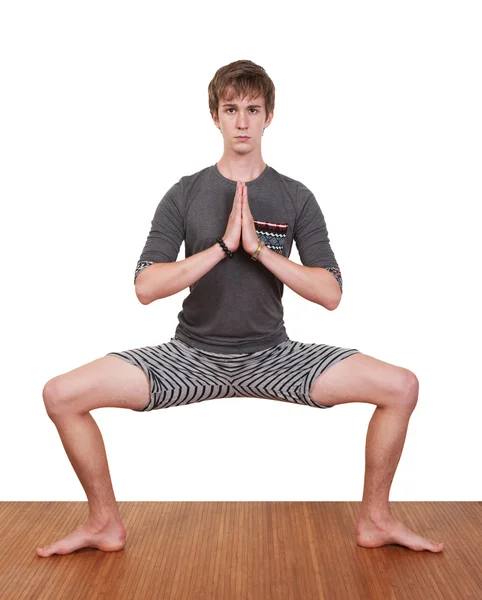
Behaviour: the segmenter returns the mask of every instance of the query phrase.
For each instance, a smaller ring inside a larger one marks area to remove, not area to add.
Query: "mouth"
[[[236,136],[236,138],[234,139],[246,140],[250,139],[249,136]]]

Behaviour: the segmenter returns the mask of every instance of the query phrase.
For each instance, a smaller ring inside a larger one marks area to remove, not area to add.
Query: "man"
[[[88,497],[89,519],[65,537],[37,551],[38,555],[65,554],[86,546],[112,552],[124,548],[126,536],[115,499],[101,433],[89,411],[102,407],[120,407],[142,412],[224,397],[261,397],[326,409],[347,402],[368,402],[376,405],[367,433],[365,486],[355,538],[359,545],[371,548],[394,542],[415,550],[442,551],[444,546],[410,531],[390,513],[388,498],[391,484],[404,444],[409,419],[418,399],[418,379],[411,371],[379,360],[353,349],[290,340],[284,327],[282,301],[283,283],[304,298],[334,311],[342,296],[342,276],[330,245],[323,214],[312,192],[300,182],[279,173],[264,162],[261,152],[262,135],[274,116],[274,85],[262,67],[243,59],[218,69],[208,88],[210,113],[224,140],[224,152],[219,162],[180,180],[169,189],[157,207],[146,243],[134,272],[135,291],[141,303],[147,304],[190,287],[190,293],[183,303],[174,337],[159,345],[112,353],[50,380],[42,390],[47,413],[56,426],[65,449]],[[302,265],[289,260],[293,240],[297,243]],[[176,261],[183,240],[186,245],[186,259]]]

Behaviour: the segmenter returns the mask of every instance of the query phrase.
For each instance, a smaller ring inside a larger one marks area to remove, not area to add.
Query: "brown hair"
[[[275,86],[263,67],[260,66],[249,60],[239,60],[219,68],[216,72],[208,87],[209,111],[219,119],[218,111],[220,98],[225,97],[228,102],[239,95],[242,99],[246,96],[250,99],[262,94],[265,98],[266,112],[265,122],[270,112],[274,110],[275,98]]]

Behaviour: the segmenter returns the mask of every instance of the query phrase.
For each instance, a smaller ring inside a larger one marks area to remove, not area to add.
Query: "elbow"
[[[331,311],[335,310],[339,305],[341,300],[341,292],[336,298],[336,299],[329,304],[326,308]]]
[[[151,303],[144,297],[136,293],[137,298],[142,305],[147,305]]]
[[[341,301],[342,293],[342,284],[341,275],[338,267],[323,267],[323,277],[325,277],[324,272],[327,271],[331,273],[329,279],[330,289],[331,293],[326,293],[329,291],[325,289],[325,300],[321,303],[326,309],[331,311],[336,309]],[[326,296],[331,297],[329,301],[326,300]]]
[[[137,273],[134,280],[135,290],[136,296],[140,303],[144,305],[148,305],[152,302],[152,298],[149,295],[146,288],[147,284],[145,271],[146,273],[147,269],[143,269],[143,270]]]
[[[136,296],[140,303],[144,305],[146,305],[150,304],[150,300],[145,294],[138,284],[136,284],[135,289]]]

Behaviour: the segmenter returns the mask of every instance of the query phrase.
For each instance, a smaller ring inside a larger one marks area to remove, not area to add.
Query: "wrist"
[[[216,249],[216,254],[217,254],[219,259],[221,260],[228,257],[227,255],[221,246],[217,241],[216,243],[211,247]]]
[[[222,237],[218,237],[217,239],[216,237],[216,242],[219,247],[223,253],[225,257],[229,257],[230,259],[234,258],[234,254],[226,244],[223,238]]]
[[[254,262],[255,261],[259,260],[259,257],[263,249],[266,247],[264,243],[260,239],[259,241],[256,248],[251,253],[250,251],[251,258]]]

